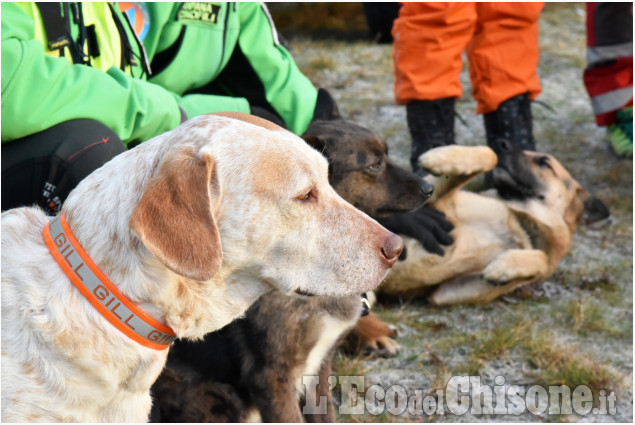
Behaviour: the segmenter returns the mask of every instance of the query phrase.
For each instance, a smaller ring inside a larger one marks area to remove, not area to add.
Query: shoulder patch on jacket
[[[200,22],[213,25],[217,24],[219,16],[220,5],[207,2],[184,2],[180,7],[176,15],[176,21],[195,22]]]
[[[126,14],[130,23],[138,38],[142,41],[144,40],[149,30],[151,24],[148,10],[146,5],[141,2],[119,2],[118,4],[120,11]]]

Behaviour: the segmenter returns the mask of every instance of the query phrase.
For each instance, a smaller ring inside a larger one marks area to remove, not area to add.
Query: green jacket
[[[264,107],[280,116],[294,133],[302,134],[312,119],[318,93],[309,80],[301,73],[287,50],[278,42],[276,30],[264,5],[257,3],[138,3],[124,14],[120,9],[130,7],[131,3],[79,3],[80,26],[74,13],[71,20],[71,38],[76,41],[84,28],[92,27],[94,48],[88,40],[82,46],[89,65],[73,63],[69,48],[51,50],[39,8],[33,3],[2,3],[2,103],[2,143],[41,131],[61,122],[78,118],[95,119],[110,127],[129,145],[145,140],[176,127],[180,121],[180,106],[190,118],[199,114],[222,111],[250,112],[250,104]],[[142,39],[151,75],[142,68],[144,53],[137,39]],[[129,55],[123,54],[125,42],[129,47]]]

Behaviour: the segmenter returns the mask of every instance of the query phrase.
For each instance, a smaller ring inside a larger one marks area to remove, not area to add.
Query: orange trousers
[[[502,2],[480,3],[431,3],[404,3],[393,27],[394,47],[393,56],[395,79],[394,91],[397,104],[406,104],[413,100],[430,100],[463,95],[459,78],[462,68],[462,53],[466,50],[474,98],[477,102],[477,113],[485,113],[493,111],[504,101],[516,95],[528,92],[532,100],[541,92],[537,71],[539,55],[538,38],[538,17],[545,3],[510,3]]]

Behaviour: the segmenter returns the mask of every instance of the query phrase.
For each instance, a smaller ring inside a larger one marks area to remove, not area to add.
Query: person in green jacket
[[[36,203],[53,216],[57,213],[69,192],[88,174],[116,155],[137,144],[174,128],[189,117],[211,112],[230,111],[249,113],[273,121],[300,136],[314,119],[338,119],[337,105],[326,89],[316,89],[300,71],[279,37],[266,6],[262,3],[172,2],[143,3],[123,2],[119,3],[2,3],[2,100],[1,105],[2,135],[2,210]],[[449,222],[425,206],[416,213],[393,217],[385,225],[395,232],[409,234],[439,251],[453,240],[447,234]]]
[[[248,112],[276,122],[301,135],[313,119],[330,117],[337,113],[335,102],[324,89],[317,90],[300,71],[288,51],[281,43],[266,6],[260,3],[172,2],[136,3],[2,3],[2,209],[35,203],[53,213],[57,212],[69,191],[86,175],[120,152],[177,126],[188,117],[220,111]]]

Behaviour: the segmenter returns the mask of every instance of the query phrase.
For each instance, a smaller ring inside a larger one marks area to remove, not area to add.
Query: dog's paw
[[[362,350],[365,355],[370,356],[384,357],[386,358],[395,356],[398,352],[400,348],[399,343],[392,338],[388,336],[381,336],[374,339],[365,341],[366,345]]]
[[[469,175],[486,172],[494,168],[497,163],[497,157],[493,150],[486,146],[470,146],[450,145],[432,149],[426,152],[419,157],[419,162],[422,167],[429,172],[437,176],[446,175]]]
[[[500,286],[508,283],[514,279],[519,277],[515,270],[513,270],[513,265],[509,264],[504,261],[496,261],[501,257],[497,257],[497,259],[486,266],[482,274],[484,279],[489,283],[495,286]]]
[[[527,279],[537,277],[544,277],[547,275],[548,263],[548,258],[544,252],[537,250],[528,250],[513,249],[504,252],[500,254],[484,268],[482,275],[485,280],[489,283],[496,286],[503,285],[518,279]]]
[[[362,353],[366,355],[384,357],[390,357],[395,355],[399,349],[399,345],[393,338],[397,336],[397,331],[395,327],[384,322],[375,313],[371,312],[369,314],[360,318],[356,325],[347,337],[344,346],[345,350],[351,353]]]

